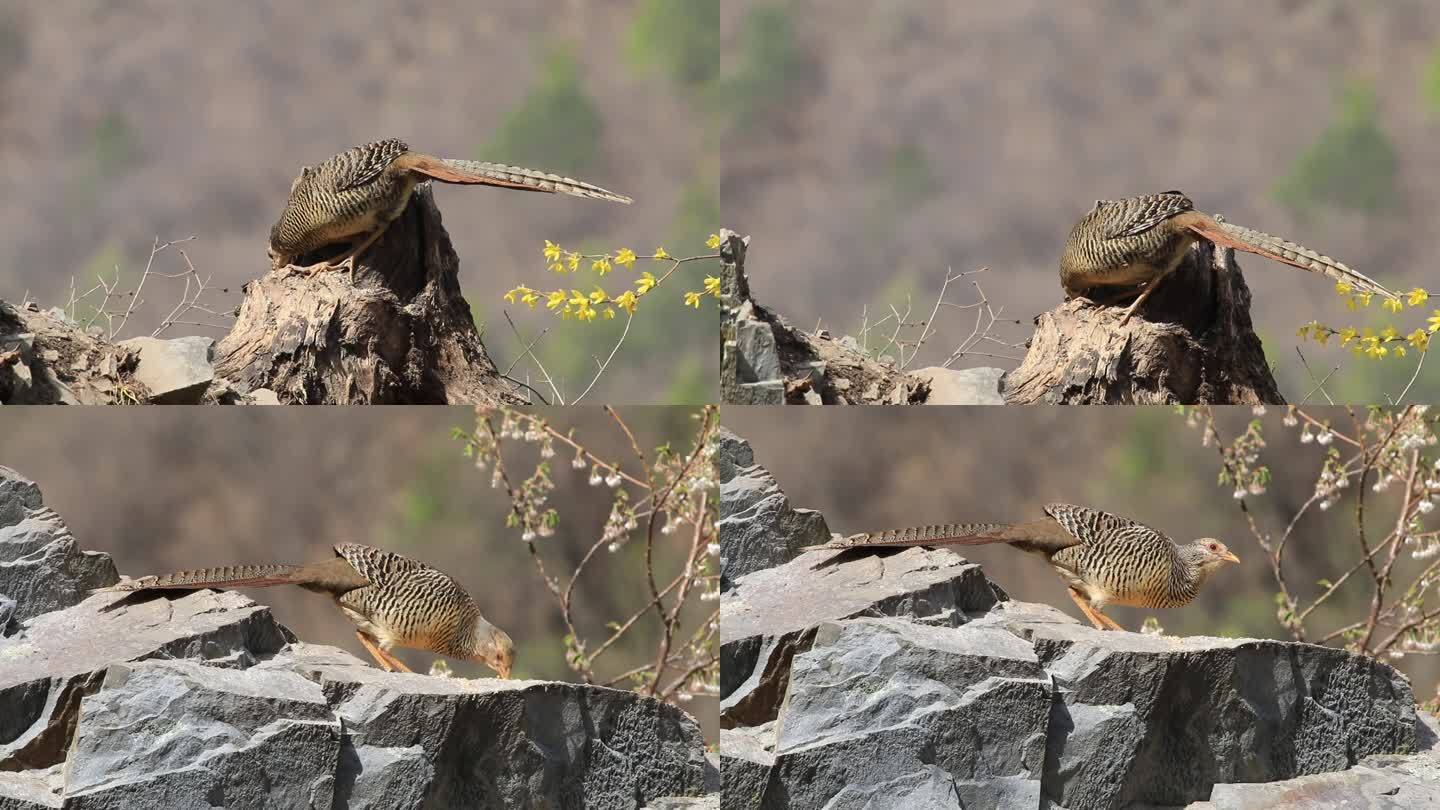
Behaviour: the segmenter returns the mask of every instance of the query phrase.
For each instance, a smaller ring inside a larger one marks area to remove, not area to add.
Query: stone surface
[[[1233,784],[1217,785],[1208,800],[1187,805],[1192,810],[1312,810],[1319,808],[1394,810],[1440,807],[1440,755],[1428,753],[1407,756],[1395,755],[1379,755],[1368,757],[1355,767],[1343,772],[1312,775],[1266,784]]]
[[[112,584],[119,578],[108,554],[81,551],[60,517],[44,506],[39,487],[9,468],[0,467],[0,594],[15,603],[10,612],[10,620],[19,623],[45,612],[71,606],[83,600],[91,589]],[[8,622],[0,619],[0,635],[4,635]]]
[[[147,593],[146,598],[115,593],[97,594],[74,606],[32,617],[17,634],[0,640],[0,770],[48,767],[62,760],[70,743],[82,696],[98,690],[110,665],[151,658],[189,658],[222,660],[235,667],[253,664],[258,656],[278,651],[289,635],[272,617],[269,610],[234,592],[195,591],[173,600]]]
[[[826,623],[818,629],[811,649],[795,656],[786,707],[779,723],[774,765],[761,807],[882,806],[914,808],[1027,808],[1039,807],[1052,695],[1051,681],[1029,643],[999,628],[923,626],[904,619],[864,619]]]
[[[319,685],[290,672],[225,669],[188,661],[147,661],[109,666],[99,692],[84,699],[66,771],[66,808],[92,808],[331,807],[334,802],[336,764],[341,754],[342,728]]]
[[[948,625],[964,623],[967,613],[983,612],[1007,597],[984,576],[979,567],[949,552],[914,548],[886,556],[859,556],[843,551],[814,552],[779,567],[762,570],[741,578],[721,602],[721,724],[753,725],[774,718],[785,693],[791,658],[808,648],[815,629],[825,622],[862,616],[903,616]]]
[[[774,761],[774,723],[770,722],[751,727],[741,727],[721,730],[720,743],[722,783],[724,787],[721,802],[723,810],[744,810],[760,806]]]
[[[139,363],[135,370],[135,377],[149,389],[149,401],[154,404],[199,404],[216,375],[212,365],[215,343],[214,339],[201,336],[190,336],[166,340],[145,336],[122,341],[117,345],[138,355]]]
[[[922,380],[930,385],[930,393],[924,404],[931,405],[1004,405],[1005,401],[1000,392],[1001,380],[1005,373],[1003,369],[986,367],[957,370],[938,367],[928,367],[910,372],[911,376]]]
[[[773,330],[768,323],[754,319],[753,311],[748,302],[742,309],[736,324],[736,349],[738,353],[738,363],[739,383],[755,383],[781,380],[780,360],[776,348]]]
[[[793,508],[773,477],[762,467],[755,464],[753,452],[746,441],[722,426],[719,431],[716,459],[721,495],[719,527],[721,550],[721,586],[723,592],[737,577],[792,560],[803,546],[827,542],[831,536],[823,518],[817,511]]]

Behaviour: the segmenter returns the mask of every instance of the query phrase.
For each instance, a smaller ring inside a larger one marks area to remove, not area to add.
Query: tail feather
[[[1191,225],[1198,234],[1219,245],[1257,254],[1302,269],[1318,273],[1349,284],[1358,290],[1395,300],[1399,297],[1382,285],[1339,261],[1291,241],[1242,226],[1224,222],[1217,222],[1218,232],[1204,225]]]
[[[598,199],[627,204],[634,202],[631,198],[582,181],[542,171],[495,163],[465,160],[438,158],[410,151],[396,161],[397,165],[434,179],[449,183],[490,185],[520,190],[550,193],[561,193],[579,197]]]
[[[876,532],[857,534],[835,539],[828,543],[806,547],[801,551],[866,548],[941,545],[976,545],[1007,542],[1013,538],[1004,536],[1005,530],[1012,528],[1012,524],[994,523],[949,523],[887,530]]]
[[[216,587],[260,587],[287,584],[297,584],[297,574],[302,566],[277,564],[265,565],[243,565],[196,569],[161,575],[147,576],[121,582],[109,587],[96,589],[91,592],[125,592],[156,589],[200,589]]]

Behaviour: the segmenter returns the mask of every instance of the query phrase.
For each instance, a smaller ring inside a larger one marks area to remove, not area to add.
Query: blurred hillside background
[[[1221,460],[1214,446],[1202,446],[1201,433],[1171,408],[926,408],[898,411],[870,409],[804,409],[803,419],[790,409],[726,407],[722,424],[751,442],[757,462],[770,470],[795,506],[820,510],[832,531],[842,534],[950,522],[1015,522],[1042,518],[1045,503],[1068,502],[1106,510],[1146,523],[1182,543],[1205,535],[1222,539],[1243,561],[1214,575],[1191,606],[1166,611],[1110,606],[1105,611],[1129,630],[1138,630],[1147,616],[1155,616],[1168,634],[1291,638],[1276,618],[1275,582],[1229,486],[1216,485]],[[1327,448],[1316,443],[1301,444],[1296,429],[1281,426],[1285,409],[1272,408],[1260,418],[1267,445],[1261,454],[1274,476],[1265,494],[1245,499],[1261,531],[1277,538],[1314,489]],[[1287,580],[1302,598],[1314,598],[1321,578],[1335,579],[1357,560],[1353,487],[1332,510],[1308,512],[1296,527],[1287,556]],[[1041,559],[1001,546],[967,548],[962,555],[982,564],[986,573],[1016,599],[1047,603],[1084,622],[1058,578]],[[1308,621],[1322,635],[1367,614],[1371,590],[1356,576]],[[1392,663],[1410,675],[1418,701],[1435,699],[1440,672],[1433,655],[1408,655]],[[1399,486],[1380,494],[1365,492],[1372,537],[1393,528]],[[1227,440],[1243,432],[1254,415],[1248,407],[1218,408],[1217,426]],[[1307,408],[1307,413],[1340,427],[1351,423],[1345,408]],[[1405,552],[1395,570],[1396,582],[1409,582],[1421,564]]]
[[[220,413],[206,409],[31,409],[24,419],[0,419],[0,463],[38,482],[48,505],[62,516],[83,548],[111,553],[121,574],[133,576],[233,563],[306,562],[327,559],[339,541],[370,544],[415,557],[455,577],[481,605],[486,617],[511,634],[517,645],[515,677],[575,680],[564,660],[564,628],[556,603],[544,589],[518,531],[503,526],[509,504],[502,489],[491,489],[489,471],[476,470],[451,429],[476,427],[472,409],[416,407],[412,408],[303,410],[260,408]],[[612,554],[600,553],[576,585],[574,620],[583,636],[604,640],[606,622],[625,619],[645,604],[643,542],[634,542]],[[567,576],[606,524],[613,490],[586,484],[586,471],[572,469],[562,448],[553,474],[561,520],[554,536],[536,541],[550,574]],[[294,588],[243,589],[304,640],[341,647],[369,661],[350,624],[327,598]],[[570,429],[598,455],[635,468],[631,444],[599,407],[544,410],[543,415],[562,431]],[[618,408],[647,453],[667,441],[688,452],[697,428],[688,408]],[[659,626],[647,614],[607,657],[599,673],[612,676],[655,659]],[[656,544],[656,571],[674,572],[683,565],[689,541],[679,532]],[[505,456],[525,476],[535,463],[535,448],[511,445]],[[685,706],[714,735],[714,701],[698,697]],[[396,650],[415,671],[426,671],[434,657],[419,651]],[[493,676],[484,665],[449,661],[459,677]]]
[[[1440,267],[1432,241],[1440,201],[1440,4],[1429,0],[1215,0],[1191,5],[1132,0],[952,2],[941,0],[727,0],[722,7],[722,208],[727,225],[753,237],[749,264],[756,296],[800,326],[856,335],[866,306],[873,320],[912,297],[917,320],[928,315],[946,273],[990,267],[979,279],[991,301],[1020,322],[995,331],[1012,344],[1030,337],[1032,317],[1062,301],[1057,262],[1070,228],[1094,201],[1181,188],[1199,209],[1309,245],[1396,289],[1440,288]],[[1379,310],[1349,313],[1329,280],[1244,254],[1239,258],[1254,296],[1255,326],[1287,398],[1299,402],[1312,387],[1295,350],[1297,327],[1315,318],[1336,328],[1398,322],[1411,331],[1437,306],[1388,318]],[[1326,389],[1341,402],[1382,402],[1401,393],[1417,359],[1366,361],[1309,343],[1302,345],[1317,378],[1344,363]],[[971,329],[974,313],[942,310],[942,332],[915,365],[940,363]],[[1440,400],[1440,364],[1430,363],[1410,393],[1411,401]],[[968,285],[953,285],[948,300],[967,304],[976,299]],[[1015,364],[977,356],[957,366]]]
[[[26,293],[46,307],[66,304],[73,279],[82,291],[119,265],[125,290],[137,281],[154,240],[196,239],[183,246],[199,271],[230,291],[211,295],[211,305],[224,312],[238,307],[240,284],[267,271],[267,236],[300,169],[355,144],[392,136],[440,156],[503,161],[570,174],[636,198],[632,206],[482,188],[437,187],[436,197],[461,260],[461,285],[497,364],[506,368],[523,349],[501,314],[507,306],[529,341],[549,326],[538,355],[569,397],[577,394],[620,333],[619,321],[578,326],[501,301],[503,292],[521,283],[551,282],[541,252],[546,238],[572,249],[601,252],[627,246],[645,254],[659,244],[678,257],[705,253],[704,240],[719,226],[717,145],[711,129],[718,58],[718,0],[572,0],[539,4],[523,0],[404,2],[369,0],[254,3],[56,0],[42,3],[0,0],[0,188],[0,298],[17,303]],[[596,402],[701,402],[715,399],[717,311],[684,309],[681,292],[700,289],[706,263],[687,265],[637,318],[624,347],[592,395]],[[181,295],[178,282],[150,281],[148,304],[124,335],[149,334]],[[170,274],[185,269],[178,253],[159,256],[156,269]],[[177,325],[166,336],[221,331]]]

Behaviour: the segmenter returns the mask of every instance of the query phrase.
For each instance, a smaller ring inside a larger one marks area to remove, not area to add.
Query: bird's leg
[[[367,634],[357,629],[356,634],[361,643],[386,671],[412,672],[400,660],[383,649]]]
[[[329,263],[332,268],[337,269],[345,265],[348,269],[352,284],[354,283],[355,262],[358,256],[371,246],[386,230],[390,223],[386,222],[375,229],[372,233],[349,250],[338,261],[333,260]]]
[[[1144,289],[1135,300],[1127,309],[1121,319],[1119,325],[1124,326],[1140,306],[1169,274],[1169,270],[1159,274],[1146,285]]]
[[[1091,604],[1087,598],[1076,589],[1072,587],[1067,590],[1073,600],[1091,622],[1096,629],[1124,630],[1123,628]]]

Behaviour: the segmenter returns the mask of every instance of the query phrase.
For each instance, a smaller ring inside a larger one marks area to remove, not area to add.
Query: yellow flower
[[[1310,330],[1319,324],[1315,321],[1311,321],[1301,326],[1297,331],[1297,337],[1303,340],[1307,337]]]
[[[657,247],[653,255],[653,259],[662,260],[670,257],[663,247]]]
[[[1344,281],[1337,281],[1335,288],[1337,293],[1342,296],[1350,294],[1353,290],[1352,285]]]
[[[635,282],[638,289],[638,294],[643,295],[652,289],[659,281],[648,271],[644,271],[639,279]]]
[[[1361,307],[1368,307],[1371,303],[1373,295],[1374,294],[1367,292],[1356,295]]]
[[[613,269],[609,256],[603,256],[593,261],[592,265],[592,269],[602,277],[608,273]]]
[[[1357,331],[1352,327],[1346,327],[1337,334],[1340,338],[1342,346],[1346,346],[1357,337]]]
[[[1413,347],[1422,352],[1427,350],[1430,337],[1429,333],[1422,329],[1418,328],[1407,336],[1407,340]]]
[[[1408,304],[1412,307],[1417,307],[1423,304],[1429,297],[1429,293],[1422,288],[1416,287],[1411,290],[1408,294]]]
[[[1428,331],[1433,332],[1440,331],[1440,310],[1436,310],[1432,316],[1427,320]]]
[[[696,291],[685,292],[684,299],[685,306],[692,306],[698,310],[700,307],[700,300],[703,293]]]
[[[1404,305],[1402,301],[1398,299],[1385,299],[1383,306],[1388,312],[1397,312],[1401,311]]]
[[[571,272],[578,272],[581,257],[579,253],[571,252],[566,257],[568,268]]]
[[[614,307],[606,307],[603,312],[604,319],[609,320],[614,319],[616,315]]]
[[[705,293],[712,295],[716,297],[720,297],[720,278],[707,275],[704,280],[704,287]]]
[[[549,270],[560,274],[565,274],[566,271],[564,265],[558,262],[553,262],[548,267]]]
[[[597,285],[588,297],[590,301],[596,304],[602,303],[608,300],[609,298],[608,294],[602,289]]]
[[[623,248],[617,252],[613,263],[632,269],[637,257],[633,250],[627,248]]]
[[[549,262],[553,262],[558,261],[562,252],[560,247],[547,239],[543,251],[544,258]]]
[[[1333,333],[1333,331],[1320,327],[1317,325],[1313,338],[1322,346],[1327,345],[1329,340]]]
[[[529,292],[528,288],[524,286],[519,286],[510,290],[503,296],[506,301],[510,303],[515,303],[517,296]]]
[[[1401,358],[1406,357],[1407,351],[1404,345],[1397,345],[1391,348],[1391,350],[1396,358]]]
[[[1386,327],[1380,334],[1380,339],[1387,341],[1393,340],[1398,337],[1398,333],[1394,326],[1392,325]]]
[[[554,310],[560,307],[566,301],[566,293],[562,290],[555,290],[547,295],[547,301],[546,305],[548,309]]]
[[[713,233],[709,235],[709,236],[705,244],[707,248],[714,249],[718,249],[721,243],[720,235]]]
[[[638,302],[635,292],[627,290],[614,299],[614,303],[629,313],[633,315]]]
[[[535,290],[529,290],[520,298],[521,302],[529,306],[532,310],[536,308],[539,297]]]

